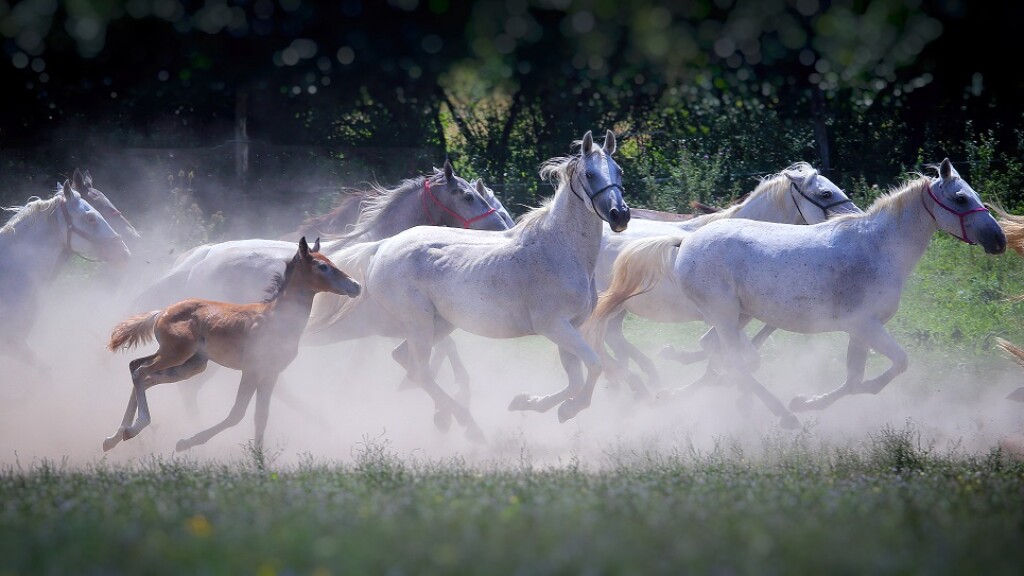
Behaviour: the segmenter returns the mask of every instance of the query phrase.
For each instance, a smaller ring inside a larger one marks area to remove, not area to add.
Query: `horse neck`
[[[924,181],[899,194],[908,196],[901,201],[883,207],[876,212],[870,210],[867,215],[855,218],[869,224],[877,233],[865,236],[874,239],[876,253],[887,254],[904,276],[908,276],[923,255],[938,228],[934,219],[926,210],[922,200]]]
[[[311,312],[315,291],[297,283],[292,275],[274,298],[266,303],[263,313],[267,323],[276,331],[280,331],[290,335],[298,335],[304,330]]]
[[[359,237],[359,242],[372,241],[392,236],[409,228],[419,225],[429,225],[434,223],[424,211],[424,187],[421,181],[417,189],[392,192],[392,194],[403,194],[384,207],[375,219],[372,227]]]
[[[30,219],[20,222],[14,230],[0,235],[0,258],[7,263],[3,268],[4,274],[21,279],[23,283],[28,282],[35,283],[53,278],[67,260],[66,246],[67,238],[64,230],[58,230],[58,219],[56,210],[46,213],[40,213]]]
[[[581,262],[584,268],[592,272],[596,266],[603,230],[602,221],[590,207],[590,201],[582,191],[578,197],[567,182],[560,186],[551,202],[543,221],[534,226],[524,227],[521,231],[523,236],[545,235],[552,237],[548,241],[568,251]],[[520,226],[510,229],[518,232]]]

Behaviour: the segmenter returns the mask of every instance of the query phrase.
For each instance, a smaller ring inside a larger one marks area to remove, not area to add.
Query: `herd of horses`
[[[562,423],[590,406],[596,383],[603,373],[612,383],[625,382],[639,398],[685,394],[725,378],[746,397],[757,397],[787,429],[801,426],[795,412],[825,408],[845,395],[879,392],[908,366],[907,354],[884,327],[898,309],[904,284],[938,229],[998,255],[1009,245],[1024,254],[1024,219],[1000,211],[998,221],[947,159],[935,166],[936,176],[915,175],[861,211],[839,187],[803,161],[762,179],[742,200],[729,207],[694,216],[628,208],[612,131],[598,144],[590,131],[574,144],[580,152],[545,161],[539,173],[553,184],[554,194],[515,221],[484,181],[458,177],[451,164],[388,189],[378,185],[345,193],[333,211],[303,223],[300,241],[253,239],[204,244],[183,254],[165,275],[139,294],[132,306],[136,314],[115,326],[107,347],[114,352],[157,340],[156,352],[129,362],[132,386],[123,422],[102,444],[105,451],[136,435],[151,422],[145,391],[158,384],[208,378],[210,363],[242,371],[235,403],[225,420],[177,444],[178,451],[188,449],[239,423],[255,396],[255,446],[262,446],[272,394],[281,372],[297,357],[301,345],[324,345],[376,335],[398,340],[391,357],[405,369],[405,386],[419,387],[434,400],[434,425],[446,431],[455,419],[472,441],[486,438],[469,409],[470,379],[451,334],[457,329],[495,340],[539,334],[556,344],[567,381],[563,389],[543,397],[524,393],[513,398],[508,409],[546,412],[555,407]],[[124,240],[139,234],[93,183],[90,173],[77,171],[48,199],[31,198],[0,230],[0,350],[45,372],[46,364],[24,341],[37,314],[40,290],[72,255],[117,263],[131,257]],[[846,382],[824,395],[795,397],[786,405],[754,377],[760,345],[776,328],[799,333],[844,332],[849,335]],[[621,326],[629,313],[658,322],[704,321],[709,327],[696,351],[662,350],[662,356],[685,363],[707,360],[705,375],[685,388],[664,390],[653,361],[627,340]],[[873,348],[892,362],[880,375],[865,380],[866,355]],[[447,359],[459,389],[453,396],[437,383],[437,373]],[[1001,339],[999,345],[1024,365],[1024,351]],[[743,329],[755,318],[766,325],[752,338]],[[187,402],[194,408],[196,386],[191,386]],[[1024,401],[1024,386],[1009,397]]]

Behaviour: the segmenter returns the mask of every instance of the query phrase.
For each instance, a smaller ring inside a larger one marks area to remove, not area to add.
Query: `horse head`
[[[72,177],[72,188],[76,191],[99,212],[122,238],[128,238],[132,240],[139,240],[141,236],[134,227],[111,202],[104,193],[93,187],[93,181],[89,169],[82,173],[77,167]]]
[[[623,198],[622,171],[612,157],[616,149],[616,143],[614,133],[608,129],[602,148],[594,148],[592,132],[588,131],[582,139],[580,156],[576,169],[576,179],[582,183],[585,194],[593,211],[610,225],[613,231],[620,232],[626,229],[630,218],[630,211]],[[569,186],[575,190],[571,181]]]
[[[962,179],[947,157],[937,167],[939,177],[926,183],[926,189],[922,194],[922,201],[939,228],[969,244],[980,244],[988,254],[1000,254],[1005,251],[1007,240],[1001,227],[985,206],[978,195],[966,181]]]
[[[87,259],[95,259],[112,262],[121,262],[130,258],[130,252],[119,234],[113,229],[100,212],[78,194],[72,187],[70,180],[63,183],[57,183],[57,193],[63,197],[58,208],[58,218],[61,222],[61,227],[66,229],[66,249]]]
[[[792,198],[799,214],[807,224],[817,224],[835,216],[862,212],[839,187],[808,164],[804,163],[797,163],[782,172],[791,181]]]
[[[500,204],[496,198],[490,200],[480,193],[479,189],[455,174],[450,161],[446,160],[441,171],[424,180],[423,200],[423,209],[432,223],[438,225],[485,230],[506,230],[511,226],[500,214],[494,203]]]
[[[304,235],[298,243],[298,249],[289,266],[292,267],[291,276],[294,280],[302,283],[306,288],[315,292],[328,292],[344,296],[354,297],[358,296],[361,290],[360,284],[334,265],[332,261],[320,252],[320,239],[316,239],[312,248],[308,244]]]
[[[472,184],[478,193],[497,213],[509,228],[513,227],[516,224],[514,220],[495,194],[493,190],[486,186],[481,179],[477,178]]]

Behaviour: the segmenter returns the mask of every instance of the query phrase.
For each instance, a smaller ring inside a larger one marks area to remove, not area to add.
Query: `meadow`
[[[252,434],[249,418],[215,450],[172,454],[177,422],[168,413],[173,396],[154,396],[154,426],[122,452],[104,456],[99,449],[100,434],[116,422],[128,384],[119,358],[112,373],[119,375],[101,423],[88,411],[67,434],[88,436],[87,451],[70,441],[61,447],[19,452],[12,426],[4,429],[6,455],[0,473],[0,574],[451,574],[456,573],[725,574],[862,573],[881,574],[1019,574],[1024,561],[1024,462],[1000,441],[1024,429],[1024,409],[1002,399],[1024,375],[992,347],[993,335],[1020,341],[1019,306],[1006,298],[1024,291],[1023,261],[1014,254],[989,258],[951,238],[937,237],[909,283],[901,310],[889,326],[911,354],[911,369],[878,396],[855,399],[808,418],[799,432],[783,432],[755,406],[753,416],[735,416],[733,393],[712,390],[715,400],[667,406],[672,418],[656,420],[649,407],[609,410],[610,399],[632,403],[622,391],[600,390],[593,407],[572,422],[558,425],[549,413],[505,421],[506,385],[489,421],[487,396],[475,396],[479,420],[492,433],[487,448],[478,448],[457,437],[436,441],[425,402],[419,402],[414,432],[352,433],[326,448],[296,440],[258,452],[243,440]],[[779,333],[767,342],[761,375],[774,389],[805,390],[811,380],[841,377],[846,340],[838,335],[805,336]],[[535,339],[512,343],[520,355],[501,367],[517,385],[536,371],[558,373],[553,350]],[[701,326],[670,326],[631,320],[626,334],[650,352],[669,339],[693,342]],[[366,407],[349,401],[342,415],[382,406],[365,394]],[[284,410],[272,414],[270,436],[282,437]],[[483,373],[491,359],[470,357],[470,372]],[[661,363],[670,385],[679,380],[679,371]]]

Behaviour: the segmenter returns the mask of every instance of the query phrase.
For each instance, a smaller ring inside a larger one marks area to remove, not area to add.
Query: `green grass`
[[[431,574],[496,573],[739,574],[1019,574],[1024,558],[1024,465],[997,452],[975,455],[935,454],[909,425],[902,429],[886,428],[867,438],[859,448],[813,445],[808,436],[767,436],[756,454],[725,442],[706,453],[651,454],[633,451],[608,454],[602,463],[588,468],[575,461],[557,468],[536,468],[528,461],[471,465],[459,459],[436,461],[395,456],[386,443],[366,443],[351,465],[313,461],[276,469],[254,455],[233,464],[154,458],[138,464],[67,469],[51,461],[0,473],[0,574]]]

